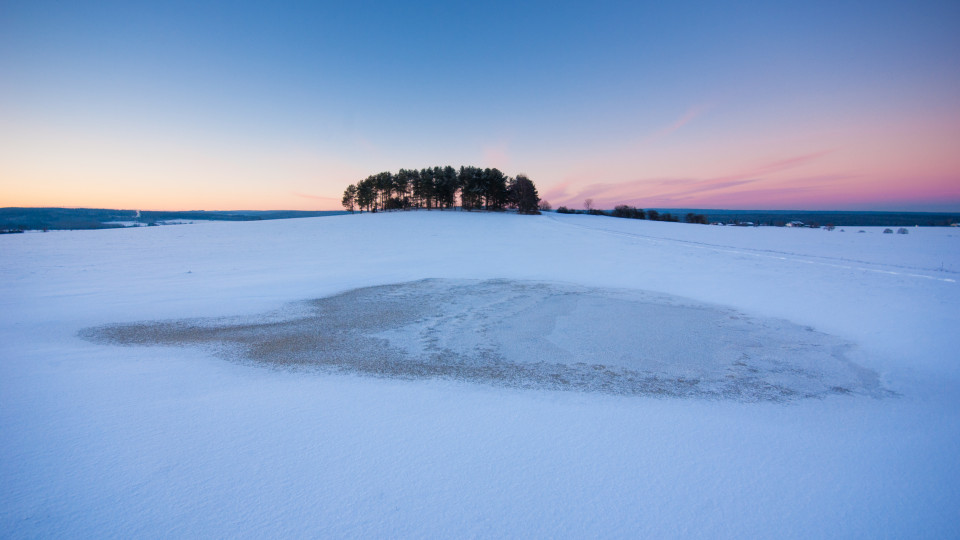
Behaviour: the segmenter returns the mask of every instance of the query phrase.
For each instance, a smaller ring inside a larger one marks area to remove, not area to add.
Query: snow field
[[[0,237],[0,481],[0,528],[11,537],[60,536],[214,537],[311,536],[609,536],[956,537],[960,424],[957,366],[959,233],[948,229],[911,229],[909,236],[778,229],[741,229],[571,216],[539,216],[421,212],[22,235]],[[195,317],[247,317],[359,287],[416,281],[424,278],[529,280],[670,294],[806,326],[858,345],[858,362],[872,370],[900,397],[837,396],[782,404],[611,395],[502,388],[447,380],[400,380],[298,372],[224,360],[192,347],[120,347],[83,341],[76,333],[90,326]]]

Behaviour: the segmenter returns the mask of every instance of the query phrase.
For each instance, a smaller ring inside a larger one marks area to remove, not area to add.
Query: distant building
[[[805,227],[806,225],[801,221],[791,221],[786,224],[786,227]]]

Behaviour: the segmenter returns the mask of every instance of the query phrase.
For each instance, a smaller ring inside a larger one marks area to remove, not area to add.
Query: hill
[[[960,439],[960,333],[960,234],[953,228],[914,228],[906,235],[815,229],[717,227],[576,215],[422,211],[316,218],[0,236],[0,433],[0,528],[13,537],[192,536],[543,537],[954,537]]]

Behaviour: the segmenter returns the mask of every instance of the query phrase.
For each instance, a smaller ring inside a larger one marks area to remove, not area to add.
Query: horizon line
[[[960,209],[954,210],[872,210],[832,209],[826,210],[773,208],[775,209],[755,208],[706,208],[684,207],[644,207],[634,206],[636,208],[645,210],[649,209],[661,211],[679,210],[711,212],[791,212],[824,213],[838,212],[851,213],[887,213],[938,214],[960,214]],[[6,207],[0,207],[0,211],[17,209],[36,210],[48,209],[77,210],[88,210],[166,212],[300,212],[304,213],[319,212],[334,212],[357,213],[344,209],[331,210],[325,209],[301,210],[280,208],[262,209],[233,209],[223,210],[191,209],[149,209],[132,207],[128,208],[119,208],[84,206],[10,206]],[[434,209],[418,208],[397,211],[428,210]],[[547,211],[553,211],[565,205],[560,205]],[[598,208],[597,210],[611,210],[614,208]],[[584,211],[578,208],[570,208],[571,210]],[[457,206],[453,208],[461,208]]]

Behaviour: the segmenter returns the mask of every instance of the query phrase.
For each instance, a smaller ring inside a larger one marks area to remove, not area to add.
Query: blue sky
[[[0,7],[0,144],[1,205],[50,205],[155,208],[335,208],[345,185],[382,170],[450,164],[499,167],[509,174],[527,173],[552,203],[577,205],[588,195],[603,205],[623,202],[645,207],[812,208],[960,210],[960,37],[960,2],[638,3],[382,3],[131,2],[99,3],[5,2]]]

